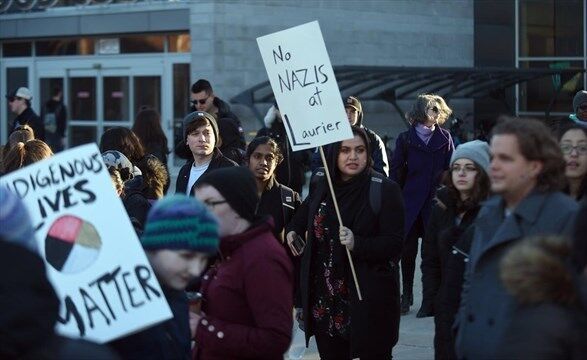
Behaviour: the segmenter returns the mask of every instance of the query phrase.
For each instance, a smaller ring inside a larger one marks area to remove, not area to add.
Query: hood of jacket
[[[565,238],[556,236],[538,236],[524,239],[512,247],[502,259],[500,266],[500,277],[508,292],[514,296],[519,303],[526,305],[535,305],[548,302],[564,305],[576,305],[579,301],[579,289],[581,280],[580,276],[572,266],[570,261],[571,245]]]

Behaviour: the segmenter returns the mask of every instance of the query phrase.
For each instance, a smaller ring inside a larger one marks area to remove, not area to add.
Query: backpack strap
[[[294,194],[293,190],[289,188],[284,186],[280,186],[280,191],[282,207],[283,224],[286,225],[289,223],[289,219],[292,217],[295,210],[294,201]]]
[[[372,172],[371,179],[369,191],[369,204],[375,215],[378,215],[381,209],[382,191],[382,184],[384,180],[385,176],[376,172]],[[310,181],[310,192],[317,191],[318,187],[322,186],[325,175],[324,168],[321,167],[316,169],[316,171],[312,177]]]
[[[378,215],[381,209],[382,191],[383,175],[374,172],[371,177],[371,180],[369,192],[369,200],[370,206],[373,211],[375,215]]]

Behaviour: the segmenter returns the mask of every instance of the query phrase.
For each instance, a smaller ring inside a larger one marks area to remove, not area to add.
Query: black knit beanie
[[[206,119],[210,124],[214,133],[215,137],[216,147],[220,142],[219,132],[217,122],[214,116],[206,112],[195,111],[185,116],[183,120],[183,140],[185,141],[187,137],[187,126],[191,123],[201,118]]]
[[[255,179],[251,171],[246,167],[226,167],[213,170],[203,175],[198,181],[198,188],[206,184],[214,187],[227,201],[234,210],[243,218],[251,222],[254,221],[259,201],[260,200],[257,194],[257,187]]]

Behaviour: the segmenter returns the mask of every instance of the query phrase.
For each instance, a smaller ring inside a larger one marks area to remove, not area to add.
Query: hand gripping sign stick
[[[343,226],[341,217],[322,147],[324,145],[352,138],[353,134],[340,97],[341,96],[318,22],[315,21],[257,38],[258,44],[274,95],[277,102],[285,125],[292,151],[297,151],[319,147],[329,187],[340,226]],[[362,298],[350,251],[346,249],[347,254],[359,300]]]
[[[329,171],[322,146],[320,146],[319,149],[322,161],[324,166],[325,174],[329,187],[333,201],[337,217],[339,224],[339,226],[343,226],[342,220],[338,206],[336,198]],[[362,301],[362,297],[354,266],[352,258],[349,249],[345,245],[346,252],[348,257],[349,263],[356,289],[359,300]]]

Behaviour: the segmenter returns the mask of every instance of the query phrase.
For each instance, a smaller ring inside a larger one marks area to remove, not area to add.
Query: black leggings
[[[333,337],[326,334],[316,333],[315,338],[319,354],[321,360],[352,360],[349,341],[337,336]],[[360,360],[387,360],[392,358],[391,354],[372,354],[365,356],[360,356]]]
[[[419,214],[412,226],[406,237],[404,244],[400,266],[401,266],[402,280],[402,287],[403,289],[402,294],[412,294],[414,279],[415,267],[418,250],[418,238],[422,237],[423,239],[425,230],[421,214]]]

